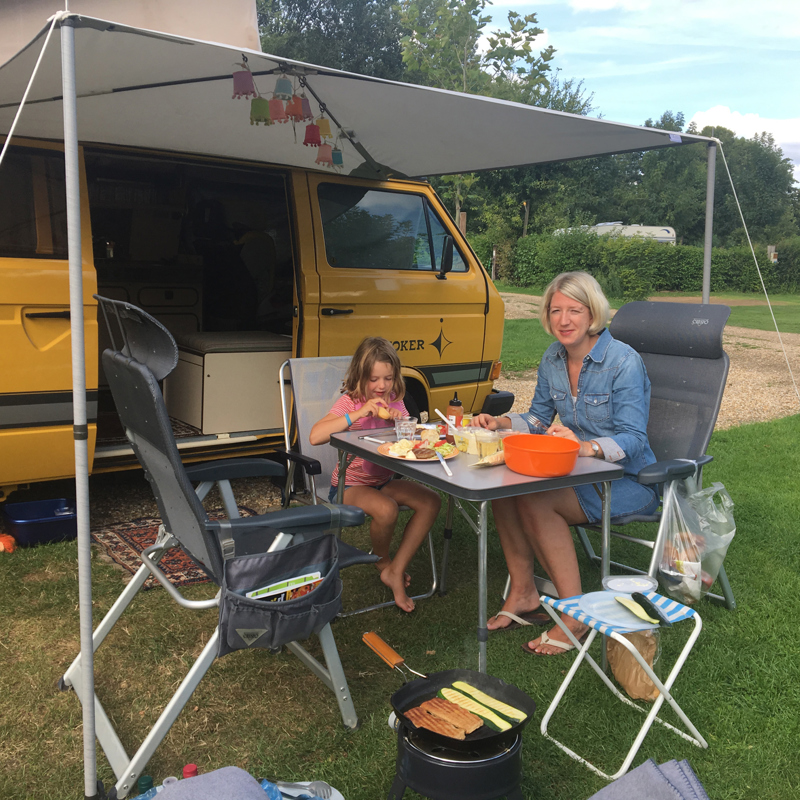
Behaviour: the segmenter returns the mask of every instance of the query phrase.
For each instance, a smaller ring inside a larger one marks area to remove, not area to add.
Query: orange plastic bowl
[[[574,469],[580,448],[580,444],[571,440],[558,437],[536,434],[521,434],[514,436],[509,436],[502,441],[505,454],[505,462],[509,469],[521,474],[537,477],[558,477],[567,475]]]

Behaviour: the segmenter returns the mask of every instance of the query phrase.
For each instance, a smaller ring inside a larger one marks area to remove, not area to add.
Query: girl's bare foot
[[[390,567],[391,563],[391,559],[387,557],[382,557],[379,561],[374,564],[379,573],[383,573],[384,570]],[[407,588],[410,586],[411,581],[411,577],[409,573],[405,572],[403,577],[404,583],[404,587]]]
[[[396,574],[391,567],[384,568],[380,573],[381,581],[392,590],[396,606],[406,612],[414,611],[415,605],[412,599],[407,595],[405,590],[406,584],[404,578],[406,573],[400,574]]]

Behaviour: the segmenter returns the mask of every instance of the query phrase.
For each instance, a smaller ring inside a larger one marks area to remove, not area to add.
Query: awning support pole
[[[88,471],[88,431],[86,405],[85,360],[80,191],[78,146],[74,19],[66,16],[61,19],[61,47],[67,225],[69,262],[69,284],[73,396],[73,430],[75,458],[78,564],[79,572],[79,600],[83,698],[94,698],[93,629],[92,606]],[[83,724],[85,799],[97,799],[96,753],[94,703],[90,701],[82,703]]]
[[[706,206],[702,289],[702,302],[706,304],[710,303],[710,281],[713,223],[715,175],[716,156],[717,148],[715,142],[709,142],[707,149],[707,173]]]

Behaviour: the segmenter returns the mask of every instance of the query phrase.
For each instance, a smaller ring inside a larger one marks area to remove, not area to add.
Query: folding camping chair
[[[328,414],[335,401],[341,396],[341,388],[351,357],[289,358],[280,368],[280,384],[286,452],[288,463],[285,502],[297,497],[291,494],[291,487],[294,486],[296,465],[302,467],[306,492],[312,504],[327,501],[332,475],[338,459],[337,451],[328,444],[314,446],[309,443],[310,430],[314,424]],[[411,598],[417,600],[430,598],[437,590],[438,578],[432,534],[427,536],[432,577],[431,588],[425,593]],[[348,616],[395,605],[391,600],[348,612],[342,616]],[[448,540],[446,539],[442,570],[446,570]]]
[[[216,657],[253,646],[277,651],[284,643],[335,695],[345,726],[354,729],[359,725],[329,623],[342,607],[339,568],[356,563],[374,563],[376,558],[341,542],[329,532],[336,528],[364,523],[364,511],[348,506],[322,506],[285,509],[256,517],[240,518],[229,509],[229,520],[210,521],[180,459],[158,382],[170,373],[177,362],[177,347],[171,335],[159,322],[133,305],[97,297],[111,333],[112,348],[102,354],[103,365],[127,437],[152,486],[163,523],[155,544],[143,551],[141,567],[94,632],[93,645],[97,649],[152,573],[173,600],[187,609],[221,608],[219,625],[135,755],[129,758],[106,712],[95,694],[97,737],[118,780],[113,792],[124,798]],[[166,549],[180,546],[221,589],[213,599],[188,601],[157,566]],[[323,580],[310,594],[281,604],[246,599],[245,591],[286,577],[311,573],[316,567]],[[241,459],[202,465],[193,470],[203,492],[208,484],[247,474],[275,474],[284,468],[261,459]],[[83,704],[93,699],[82,696],[81,659],[79,655],[62,678],[61,688],[74,688]],[[325,666],[292,639],[306,638],[317,632],[322,648]],[[123,345],[117,347],[111,319],[118,323]]]
[[[707,749],[708,745],[673,697],[671,690],[702,629],[702,620],[695,610],[653,592],[645,592],[646,596],[659,607],[672,624],[692,619],[694,627],[676,660],[667,678],[662,682],[636,648],[623,634],[631,632],[632,628],[609,624],[585,612],[581,606],[581,596],[557,600],[545,595],[541,598],[544,609],[566,634],[569,640],[578,650],[575,660],[543,718],[540,727],[541,733],[574,759],[586,765],[590,770],[609,780],[615,780],[628,770],[652,724],[656,722],[699,747]],[[589,664],[607,687],[621,702],[647,715],[620,769],[612,775],[607,774],[548,733],[548,725],[579,667],[584,661]],[[649,710],[636,704],[618,690],[602,669],[587,652],[598,633],[611,638],[622,645],[630,652],[660,693]],[[589,626],[590,632],[581,644],[562,621],[558,612],[563,613]],[[657,714],[665,701],[670,705],[691,735],[661,719]],[[614,594],[607,592],[612,599]]]
[[[713,459],[706,452],[719,411],[729,367],[729,358],[722,348],[722,333],[731,311],[727,306],[658,302],[631,302],[620,308],[609,327],[613,337],[630,345],[642,356],[651,384],[651,399],[647,437],[658,461],[644,469],[638,475],[639,483],[659,487],[663,499],[677,488],[678,481],[686,481],[690,489],[702,488],[702,467]],[[644,571],[610,560],[610,542],[601,542],[601,555],[597,555],[585,530],[600,531],[599,527],[586,525],[576,529],[589,558],[600,562],[603,577],[609,575],[611,565],[625,572],[645,574]],[[659,525],[655,541],[633,537],[612,529],[612,536],[650,548],[652,553],[646,574],[656,578],[666,537],[666,526]],[[723,596],[709,593],[708,597],[733,609],[735,601],[725,570],[721,568],[718,578]],[[612,525],[623,525],[634,522],[661,522],[661,511],[651,515],[632,515],[612,519]]]

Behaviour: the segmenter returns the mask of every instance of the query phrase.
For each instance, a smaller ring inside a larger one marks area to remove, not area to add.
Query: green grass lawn
[[[676,685],[674,694],[711,746],[703,751],[663,729],[650,732],[635,762],[688,758],[713,800],[742,800],[753,797],[793,800],[800,794],[797,742],[800,737],[800,644],[793,627],[800,614],[800,549],[797,545],[797,511],[800,507],[798,436],[800,416],[716,432],[709,447],[716,460],[706,469],[705,481],[723,480],[735,501],[737,533],[725,562],[739,608],[732,612],[703,600],[697,607],[704,621],[702,634]],[[332,695],[288,653],[238,652],[216,661],[146,769],[159,781],[193,761],[204,771],[237,764],[257,776],[329,780],[350,800],[385,798],[394,773],[395,741],[387,725],[391,696],[402,680],[359,641],[364,630],[376,630],[420,672],[476,666],[476,536],[456,515],[448,595],[422,602],[411,616],[391,609],[336,621],[334,631],[362,727],[353,734],[344,730]],[[78,798],[83,790],[81,711],[74,694],[58,692],[56,682],[78,651],[76,544],[62,543],[0,555],[0,796],[5,800]],[[96,656],[96,688],[130,752],[137,746],[216,625],[216,612],[189,612],[167,601],[161,588],[142,593]],[[524,631],[491,635],[488,650],[489,672],[518,685],[537,701],[537,715],[524,734],[524,795],[539,800],[584,800],[606,784],[539,735],[539,722],[573,657],[536,658],[523,654]],[[589,668],[583,668],[551,724],[552,733],[605,769],[617,769],[642,718],[613,699]],[[121,572],[96,558],[93,563],[95,621],[99,619],[123,588]],[[352,608],[384,595],[373,569],[360,566],[345,572],[346,606]],[[498,608],[505,572],[501,550],[490,526],[488,570],[490,613]],[[673,656],[690,626],[663,632],[663,658]],[[614,545],[614,558],[644,564],[645,556],[626,543]],[[581,557],[584,590],[599,589],[598,572]],[[107,787],[115,781],[102,752],[98,751],[98,770]],[[428,579],[422,555],[413,564],[414,587]],[[207,585],[190,590],[193,598],[212,595]],[[92,477],[93,489],[109,476]],[[365,543],[363,530],[350,540]],[[676,722],[668,707],[662,716]]]

